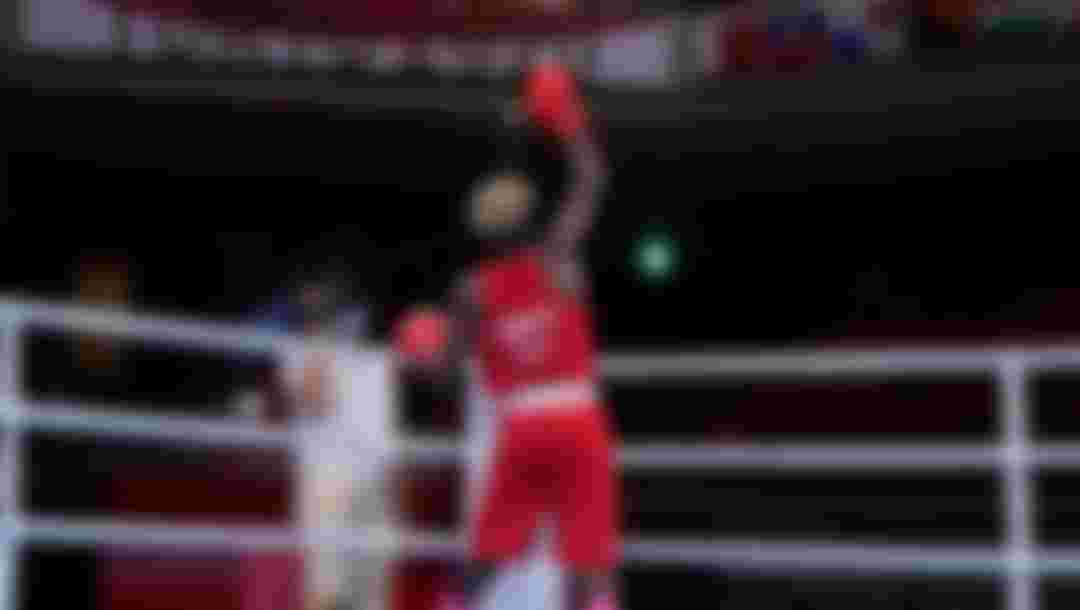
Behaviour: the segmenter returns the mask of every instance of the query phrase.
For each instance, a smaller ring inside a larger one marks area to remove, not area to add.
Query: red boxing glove
[[[395,324],[392,335],[394,350],[406,364],[421,366],[425,368],[436,367],[442,363],[445,358],[448,347],[450,322],[446,314],[436,308],[424,306],[411,309]]]
[[[587,121],[587,116],[572,73],[560,64],[550,62],[537,65],[526,78],[524,90],[524,106],[529,115],[543,127],[565,140],[571,139],[585,128]]]

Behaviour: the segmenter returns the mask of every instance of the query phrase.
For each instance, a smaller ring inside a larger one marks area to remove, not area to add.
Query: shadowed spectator
[[[787,13],[769,14],[767,6],[759,3],[749,3],[734,10],[725,43],[725,53],[731,70],[737,72],[799,72],[834,63],[852,64],[865,60],[869,54],[869,43],[865,33],[855,26],[834,26],[823,11],[798,9]]]
[[[731,70],[737,72],[751,72],[762,68],[768,55],[769,42],[765,16],[759,4],[752,2],[733,10],[729,31],[725,39],[725,53]]]
[[[1001,61],[1023,61],[1046,60],[1051,58],[1060,27],[1048,12],[1010,0],[1000,0],[992,5],[992,12],[985,18],[983,39],[985,55]]]
[[[831,53],[828,26],[824,14],[818,11],[811,11],[789,16],[774,17],[768,22],[769,47],[771,54],[770,63],[773,69],[783,72],[796,72],[820,66],[829,60]]]
[[[885,0],[873,8],[879,18],[886,17],[903,21],[907,24],[909,47],[914,57],[919,60],[940,58],[942,52],[957,51],[974,48],[978,38],[980,13],[992,0]]]
[[[975,43],[978,35],[980,10],[988,0],[923,0],[921,20],[924,42],[933,48],[945,48],[968,47]]]
[[[126,308],[130,305],[132,289],[130,263],[126,257],[118,255],[99,255],[86,257],[79,261],[77,279],[77,298],[80,303],[113,309],[118,308]],[[118,360],[121,356],[116,342],[99,336],[83,336],[78,341],[77,358],[81,366],[87,370],[99,374],[116,372]]]
[[[844,27],[834,29],[831,36],[833,62],[844,64],[856,64],[864,61],[870,56],[870,46],[867,36],[862,30],[852,27]]]

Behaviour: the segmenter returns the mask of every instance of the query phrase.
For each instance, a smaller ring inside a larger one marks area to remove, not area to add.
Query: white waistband
[[[567,381],[529,386],[509,393],[500,402],[507,409],[511,411],[531,411],[553,409],[590,407],[598,402],[599,394],[595,385],[588,381]]]

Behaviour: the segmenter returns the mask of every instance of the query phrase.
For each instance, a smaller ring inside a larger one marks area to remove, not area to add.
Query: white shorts
[[[341,530],[373,527],[388,528],[392,524],[379,471],[370,464],[358,462],[375,457],[359,455],[333,443],[322,444],[315,442],[308,445],[302,453],[300,461],[300,500],[299,512],[302,526],[314,530]],[[349,600],[358,607],[375,609],[382,608],[387,593],[383,588],[388,581],[389,556],[384,553],[373,553],[318,546],[306,552],[307,588],[310,594],[320,597]]]

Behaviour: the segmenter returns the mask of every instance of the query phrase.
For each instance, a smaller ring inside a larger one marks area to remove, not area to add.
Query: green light
[[[678,248],[675,242],[669,237],[665,235],[650,235],[640,239],[635,247],[634,262],[637,272],[650,282],[664,282],[669,281],[676,271],[679,257]]]

